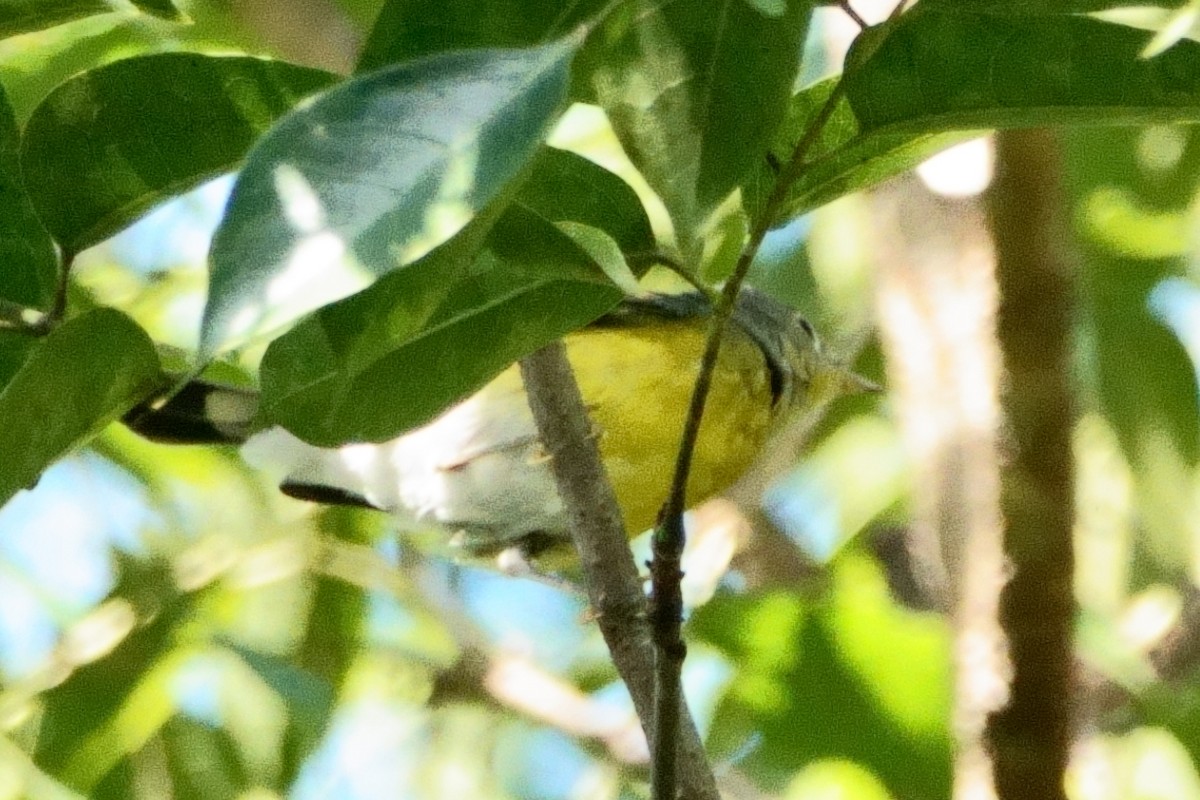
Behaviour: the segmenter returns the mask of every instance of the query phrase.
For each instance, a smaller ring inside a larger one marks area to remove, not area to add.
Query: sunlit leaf
[[[1138,158],[1148,133],[1132,130],[1075,131],[1066,137],[1071,194],[1087,268],[1081,271],[1080,282],[1092,346],[1088,349],[1102,409],[1117,431],[1122,447],[1138,473],[1157,436],[1165,439],[1191,464],[1200,458],[1200,406],[1194,369],[1181,343],[1164,323],[1152,315],[1148,300],[1157,285],[1183,268],[1178,260],[1160,257],[1140,257],[1104,231],[1114,225],[1097,199],[1121,187],[1129,203],[1161,212],[1190,209],[1200,171],[1200,137],[1191,129],[1182,130],[1178,161],[1166,169],[1147,165]],[[1138,234],[1125,217],[1126,238]]]
[[[39,343],[0,395],[0,451],[6,454],[0,466],[0,502],[5,502],[21,489],[33,485],[45,468],[151,393],[160,381],[157,356],[149,336],[131,320],[116,310],[100,309],[68,321]]]
[[[845,94],[805,158],[806,163],[773,215],[772,224],[780,224],[849,192],[860,190],[917,165],[927,157],[984,129],[1033,125],[1143,123],[1158,120],[1200,120],[1200,44],[1184,41],[1152,61],[1137,58],[1146,36],[1134,30],[1085,18],[1068,17],[1025,19],[1020,16],[977,14],[940,9],[907,13],[877,51],[859,62],[851,54]],[[806,88],[794,96],[768,154],[743,181],[743,198],[752,217],[762,213],[778,178],[833,89],[836,78]]]
[[[38,31],[91,16],[116,12],[127,12],[130,7],[119,0],[0,0],[0,38]],[[168,0],[131,0],[131,5],[144,13],[170,21],[183,21],[187,18]]]
[[[109,13],[114,10],[112,3],[105,0],[0,0],[0,38],[41,30],[78,19],[99,14]]]
[[[947,797],[950,785],[950,658],[948,633],[942,620],[896,608],[877,566],[856,554],[842,556],[835,562],[827,599],[813,603],[796,594],[779,592],[757,597],[720,596],[695,612],[690,628],[696,636],[717,646],[738,666],[738,674],[717,711],[708,741],[717,753],[740,752],[744,768],[760,777],[765,788],[778,791],[793,777],[797,766],[821,759],[849,759],[872,771],[896,797]]]
[[[317,675],[283,659],[269,654],[258,653],[244,648],[234,648],[240,657],[269,688],[282,699],[287,709],[289,739],[288,745],[292,772],[297,771],[303,756],[311,752],[324,732],[334,708],[335,688]]]
[[[375,278],[415,260],[451,237],[523,171],[565,102],[572,40],[524,50],[475,50],[430,57],[359,77],[328,91],[280,122],[255,148],[239,178],[211,251],[212,271],[200,349],[206,353],[254,331],[274,327],[365,287]]]
[[[872,773],[851,761],[840,759],[829,759],[807,764],[789,785],[783,794],[784,800],[868,800],[892,800],[892,796]]]
[[[802,0],[790,2],[785,16],[766,16],[743,0],[678,0],[669,3],[641,0],[624,4],[610,15],[590,47],[603,47],[591,76],[595,91],[628,155],[666,204],[685,250],[701,220],[731,192],[748,170],[762,156],[780,120],[797,71],[811,6]]]
[[[158,737],[161,744],[164,770],[158,775],[160,783],[169,778],[171,795],[192,800],[221,800],[239,796],[258,783],[251,780],[242,761],[242,753],[228,731],[180,716],[174,716],[163,725]]]
[[[169,653],[176,628],[192,608],[188,597],[178,594],[166,565],[139,562],[125,557],[119,561],[120,579],[110,598],[116,608],[127,608],[132,626],[122,638],[114,638],[108,651],[94,646],[90,661],[79,665],[58,685],[40,695],[44,704],[44,721],[39,732],[36,755],[39,766],[93,797],[91,789],[103,780],[114,766],[156,731],[173,711],[154,667]],[[134,728],[117,731],[124,704],[137,692],[141,692],[141,710]],[[101,637],[105,630],[95,629],[93,636]]]
[[[1141,53],[1143,58],[1151,58],[1159,55],[1193,32],[1200,17],[1200,4],[1192,1],[1172,11],[1151,40],[1146,44]]]
[[[781,17],[785,15],[787,11],[787,0],[746,0],[744,1],[760,13],[770,17]]]
[[[627,294],[636,294],[641,291],[637,276],[629,266],[622,253],[619,244],[602,230],[584,224],[571,221],[564,221],[557,224],[558,229],[565,234],[599,266],[613,283]]]
[[[257,58],[211,56],[188,53],[164,53],[128,59],[87,71],[59,86],[38,107],[24,129],[21,162],[34,205],[52,234],[65,249],[74,253],[121,230],[154,205],[213,176],[236,168],[256,138],[301,98],[332,82],[329,73]]]

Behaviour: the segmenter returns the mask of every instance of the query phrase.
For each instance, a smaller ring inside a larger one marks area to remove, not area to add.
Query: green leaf
[[[916,166],[940,150],[979,134],[969,131],[930,133],[864,133],[848,102],[842,98],[807,155],[807,165],[792,184],[773,216],[772,225],[779,225],[844,195],[864,189]],[[758,162],[743,181],[743,203],[752,220],[762,214],[779,174],[835,87],[838,79],[831,78],[805,88],[794,96],[766,157]]]
[[[131,0],[132,4],[144,13],[171,22],[188,22],[188,16],[182,12],[169,0]]]
[[[288,735],[294,769],[298,771],[303,758],[312,752],[324,734],[335,707],[335,687],[321,677],[278,656],[257,652],[247,648],[230,645],[231,649],[252,669],[256,676],[286,704],[288,720]],[[331,655],[345,657],[345,653],[334,651]],[[344,647],[349,643],[342,639],[337,643]],[[363,613],[360,601],[357,610]]]
[[[25,333],[12,331],[0,331],[0,388],[6,385],[19,370],[34,348],[37,340]]]
[[[1167,13],[1158,26],[1154,35],[1141,52],[1142,58],[1153,58],[1164,52],[1186,37],[1194,38],[1198,20],[1200,20],[1200,2],[1189,0],[1185,4]]]
[[[526,167],[564,103],[575,41],[565,41],[525,50],[475,50],[430,57],[353,79],[327,92],[281,121],[253,150],[235,188],[211,252],[212,268],[200,350],[205,354],[255,332],[282,325],[311,310],[363,288],[379,276],[415,260],[449,238],[518,177]]]
[[[387,0],[379,12],[360,57],[356,71],[363,72],[419,57],[456,50],[482,48],[513,48],[534,46],[564,36],[597,13],[605,4],[604,0],[580,0],[565,4],[558,0],[491,0],[484,4],[471,0]]]
[[[1181,0],[1049,0],[965,0],[922,0],[925,8],[940,12],[1005,14],[1043,17],[1053,15],[1083,14],[1130,6],[1175,8]]]
[[[851,552],[839,557],[831,567],[826,595],[813,602],[796,593],[718,597],[695,612],[689,626],[695,637],[719,647],[739,670],[713,720],[708,742],[717,758],[740,751],[746,769],[763,781],[766,791],[779,791],[795,774],[797,765],[827,758],[854,760],[879,777],[895,797],[949,797],[951,774],[951,738],[948,723],[951,704],[950,641],[945,621],[932,614],[918,614],[898,607],[891,598],[879,567],[861,554]],[[755,743],[747,756],[746,742]]]
[[[493,227],[486,248],[446,292],[445,271],[420,264],[388,275],[367,290],[321,310],[269,346],[261,366],[264,416],[311,443],[330,447],[350,441],[385,441],[434,417],[452,403],[478,389],[519,358],[600,316],[623,296],[583,250],[548,221],[519,204],[513,204]]]
[[[0,39],[41,30],[78,19],[114,11],[112,4],[103,0],[0,0]]]
[[[618,243],[603,231],[586,224],[570,221],[565,221],[557,224],[558,229],[565,234],[599,266],[612,282],[627,294],[638,294],[641,290],[637,275],[633,272],[625,258]]]
[[[6,454],[0,466],[0,503],[5,502],[21,489],[31,486],[49,465],[145,398],[161,382],[157,357],[152,343],[144,331],[123,314],[111,309],[98,309],[64,323],[40,342],[0,395],[0,451]]]
[[[223,800],[251,794],[256,787],[243,762],[244,754],[230,733],[205,722],[199,722],[177,715],[168,720],[162,727],[159,736],[164,769],[158,776],[160,781],[169,776],[170,796],[198,800]],[[114,800],[129,795],[112,795]]]
[[[211,56],[189,53],[165,53],[132,58],[90,70],[60,85],[36,108],[23,134],[21,162],[34,205],[52,234],[68,252],[76,252],[107,237],[129,224],[152,206],[209,178],[236,168],[253,142],[298,100],[334,80],[329,73],[257,58]]]
[[[39,729],[35,758],[39,766],[93,797],[91,789],[170,714],[169,700],[154,669],[168,658],[177,628],[194,609],[192,597],[179,594],[166,563],[141,562],[122,555],[117,562],[119,581],[101,612],[108,626],[91,625],[99,634],[120,634],[120,624],[133,624],[127,634],[113,642],[111,650],[76,668],[67,678],[40,695],[43,706],[42,723]],[[122,708],[139,689],[143,693],[142,712],[135,721],[122,714]],[[122,719],[138,728],[138,732],[122,726]],[[154,707],[154,713],[146,714],[146,703]]]
[[[851,761],[843,759],[829,759],[806,764],[789,784],[783,795],[784,800],[809,800],[813,798],[831,798],[861,800],[892,800],[892,796],[874,774]]]
[[[763,15],[771,17],[781,17],[785,15],[787,11],[787,0],[745,0],[746,3]]]
[[[1147,35],[1130,28],[1079,16],[1035,17],[942,12],[922,6],[902,17],[876,51],[845,76],[847,97],[862,131],[925,134],[955,130],[1074,124],[1123,124],[1157,122],[1194,122],[1200,119],[1200,43],[1185,40],[1153,59],[1139,58]]]
[[[727,196],[763,154],[783,114],[797,71],[811,7],[805,0],[792,0],[784,17],[765,16],[743,0],[678,0],[668,3],[640,0],[616,8],[593,39],[606,50],[595,58],[592,84],[626,152],[667,206],[676,227],[676,234],[686,253],[702,220]]]
[[[1148,302],[1152,291],[1167,278],[1185,273],[1182,259],[1157,257],[1153,252],[1142,254],[1128,247],[1128,238],[1151,236],[1152,216],[1136,223],[1127,217],[1113,218],[1111,210],[1116,200],[1161,216],[1174,212],[1190,213],[1200,169],[1200,132],[1193,128],[1178,129],[1179,160],[1169,170],[1144,162],[1140,156],[1149,132],[1136,130],[1073,131],[1066,139],[1071,193],[1087,268],[1082,272],[1080,286],[1093,346],[1088,349],[1103,411],[1113,425],[1137,475],[1148,475],[1148,459],[1156,457],[1155,448],[1168,443],[1191,465],[1200,460],[1200,406],[1194,368],[1182,344],[1163,323],[1152,315]],[[1121,227],[1124,239],[1109,234],[1112,228]]]
[[[544,146],[539,152],[531,168],[530,176],[521,186],[519,196],[522,204],[553,222],[569,221],[584,224],[602,231],[615,240],[624,254],[630,258],[647,257],[656,250],[656,242],[649,218],[635,191],[617,175],[576,153]]]
[[[861,190],[910,168],[944,148],[977,135],[977,130],[1035,124],[1113,124],[1146,122],[1158,119],[1200,120],[1200,44],[1184,41],[1151,61],[1137,58],[1146,35],[1121,26],[1075,17],[1025,19],[955,11],[916,11],[906,14],[872,54],[845,75],[846,92],[810,150],[806,164],[772,218],[775,226],[853,191]],[[793,97],[766,159],[761,159],[743,181],[743,201],[752,218],[762,213],[779,174],[833,90],[835,78],[805,88]]]
[[[312,602],[308,612],[304,636],[293,659],[296,667],[335,694],[340,693],[344,681],[355,663],[364,639],[370,606],[363,588],[341,579],[314,573]],[[336,698],[331,697],[328,707],[317,706],[311,697],[292,698],[283,693],[286,700],[300,704],[303,709],[299,714],[294,708],[289,712],[281,784],[292,785],[324,732]],[[363,524],[364,517],[345,507],[328,507],[318,518],[321,534],[333,541],[348,541],[356,545],[372,545],[372,537]]]
[[[40,222],[22,183],[20,167],[20,135],[5,93],[0,88],[0,210],[0,298],[24,306],[47,309],[54,295],[58,270],[58,261],[52,240]]]

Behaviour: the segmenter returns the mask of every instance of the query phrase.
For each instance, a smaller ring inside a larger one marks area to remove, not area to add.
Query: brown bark
[[[1001,622],[1008,640],[1013,670],[1009,704],[990,718],[986,735],[1002,800],[1065,798],[1063,780],[1069,754],[1073,687],[1072,629],[1074,616],[1072,527],[1074,490],[1071,436],[1074,418],[1070,373],[1070,351],[1074,285],[1062,196],[1060,158],[1055,135],[1047,130],[1003,133],[998,138],[998,172],[991,196],[992,226],[997,252],[1001,301],[998,330],[1006,379],[1004,395],[1006,463],[1001,484],[1005,548],[1013,573],[1001,596]]]
[[[626,538],[623,520],[602,464],[582,400],[561,341],[545,347],[519,362],[538,432],[551,456],[550,464],[569,519],[573,540],[579,553],[589,600],[615,665],[628,688],[651,747],[666,746],[676,750],[681,797],[691,800],[718,800],[719,796],[703,745],[685,702],[680,698],[679,728],[669,741],[656,741],[654,719],[655,698],[654,657],[644,595]]]

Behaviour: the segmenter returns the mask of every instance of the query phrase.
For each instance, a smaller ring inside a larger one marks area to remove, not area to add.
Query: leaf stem
[[[69,276],[74,256],[66,253],[63,259],[60,274],[50,310],[44,311],[5,299],[0,298],[0,330],[13,332],[36,337],[46,336],[64,319],[67,305]]]

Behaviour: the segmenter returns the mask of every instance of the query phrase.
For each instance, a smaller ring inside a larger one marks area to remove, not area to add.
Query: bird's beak
[[[882,386],[841,366],[830,365],[819,368],[811,380],[809,395],[812,402],[819,403],[828,402],[844,396],[882,392]]]
[[[840,383],[837,388],[839,395],[852,395],[866,393],[879,393],[884,390],[881,385],[847,369],[838,368],[836,372]]]

